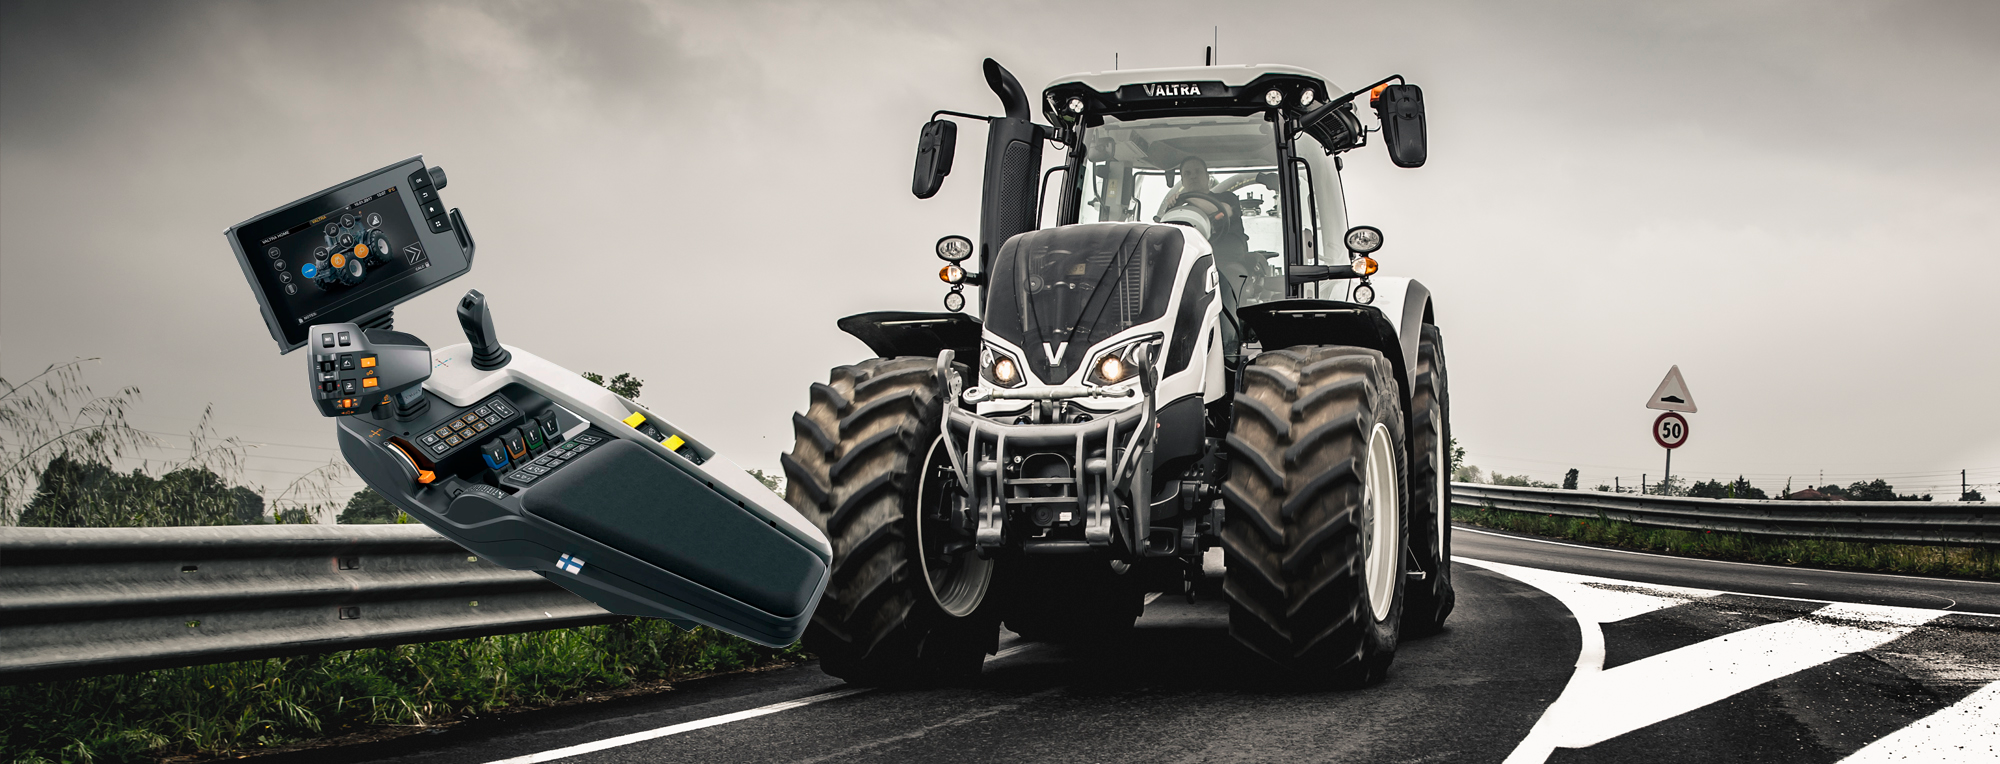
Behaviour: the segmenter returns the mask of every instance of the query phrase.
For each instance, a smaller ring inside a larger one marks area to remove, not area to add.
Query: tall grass
[[[2000,579],[2000,566],[1996,566],[1993,547],[1918,546],[1771,537],[1743,534],[1644,527],[1625,522],[1498,510],[1487,507],[1472,509],[1453,507],[1453,520],[1479,526],[1625,548],[1663,552],[1692,557],[1807,567],[1934,576]]]
[[[0,760],[11,762],[122,762],[185,754],[229,755],[381,726],[422,726],[499,709],[541,706],[632,685],[804,660],[800,648],[769,649],[704,627],[685,632],[661,620],[637,619],[605,625],[194,667],[6,687],[0,689]]]

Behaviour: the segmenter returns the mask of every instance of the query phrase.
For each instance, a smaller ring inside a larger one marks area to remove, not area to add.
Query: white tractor
[[[795,420],[796,448],[782,457],[789,501],[827,533],[835,554],[829,584],[804,637],[828,673],[864,684],[938,681],[977,675],[1003,624],[1028,639],[1117,641],[1142,612],[1147,592],[1192,593],[1208,549],[1222,547],[1232,637],[1280,675],[1315,684],[1367,685],[1383,677],[1403,633],[1437,631],[1454,605],[1449,566],[1448,402],[1442,344],[1428,290],[1416,281],[1377,274],[1381,231],[1347,224],[1338,157],[1378,133],[1398,166],[1423,165],[1426,149],[1421,91],[1398,76],[1346,93],[1307,69],[1269,65],[1114,71],[1059,77],[1040,94],[1045,125],[1031,121],[1029,96],[1007,70],[987,59],[985,77],[1006,108],[998,118],[940,111],[922,130],[913,192],[929,198],[951,169],[957,127],[945,115],[988,122],[981,237],[940,239],[948,313],[870,312],[839,321],[879,357],[835,369]],[[1067,161],[1043,173],[1043,143],[1059,145]],[[1371,103],[1381,127],[1366,128],[1355,111],[1357,99]],[[966,285],[979,288],[974,315],[966,315]]]

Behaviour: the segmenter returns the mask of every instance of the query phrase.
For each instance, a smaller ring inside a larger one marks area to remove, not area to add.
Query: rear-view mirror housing
[[[1412,168],[1421,167],[1427,159],[1427,147],[1424,104],[1421,90],[1417,85],[1399,84],[1385,86],[1375,105],[1381,123],[1383,138],[1392,161],[1399,167]]]
[[[947,120],[935,119],[926,123],[921,130],[913,178],[912,192],[917,198],[926,199],[936,194],[951,169],[955,152],[956,124]]]

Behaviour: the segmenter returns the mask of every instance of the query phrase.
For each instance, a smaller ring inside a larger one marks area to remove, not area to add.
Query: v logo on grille
[[[1061,359],[1066,353],[1066,349],[1069,342],[1065,341],[1057,345],[1052,346],[1047,342],[1042,343],[1044,351],[1048,361],[1049,366],[1059,366],[1061,363]]]

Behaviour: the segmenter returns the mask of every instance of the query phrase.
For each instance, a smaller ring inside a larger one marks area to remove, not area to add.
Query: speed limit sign
[[[1667,449],[1674,449],[1684,444],[1688,435],[1688,426],[1686,420],[1678,413],[1669,411],[1659,416],[1653,424],[1653,434],[1658,444]]]

